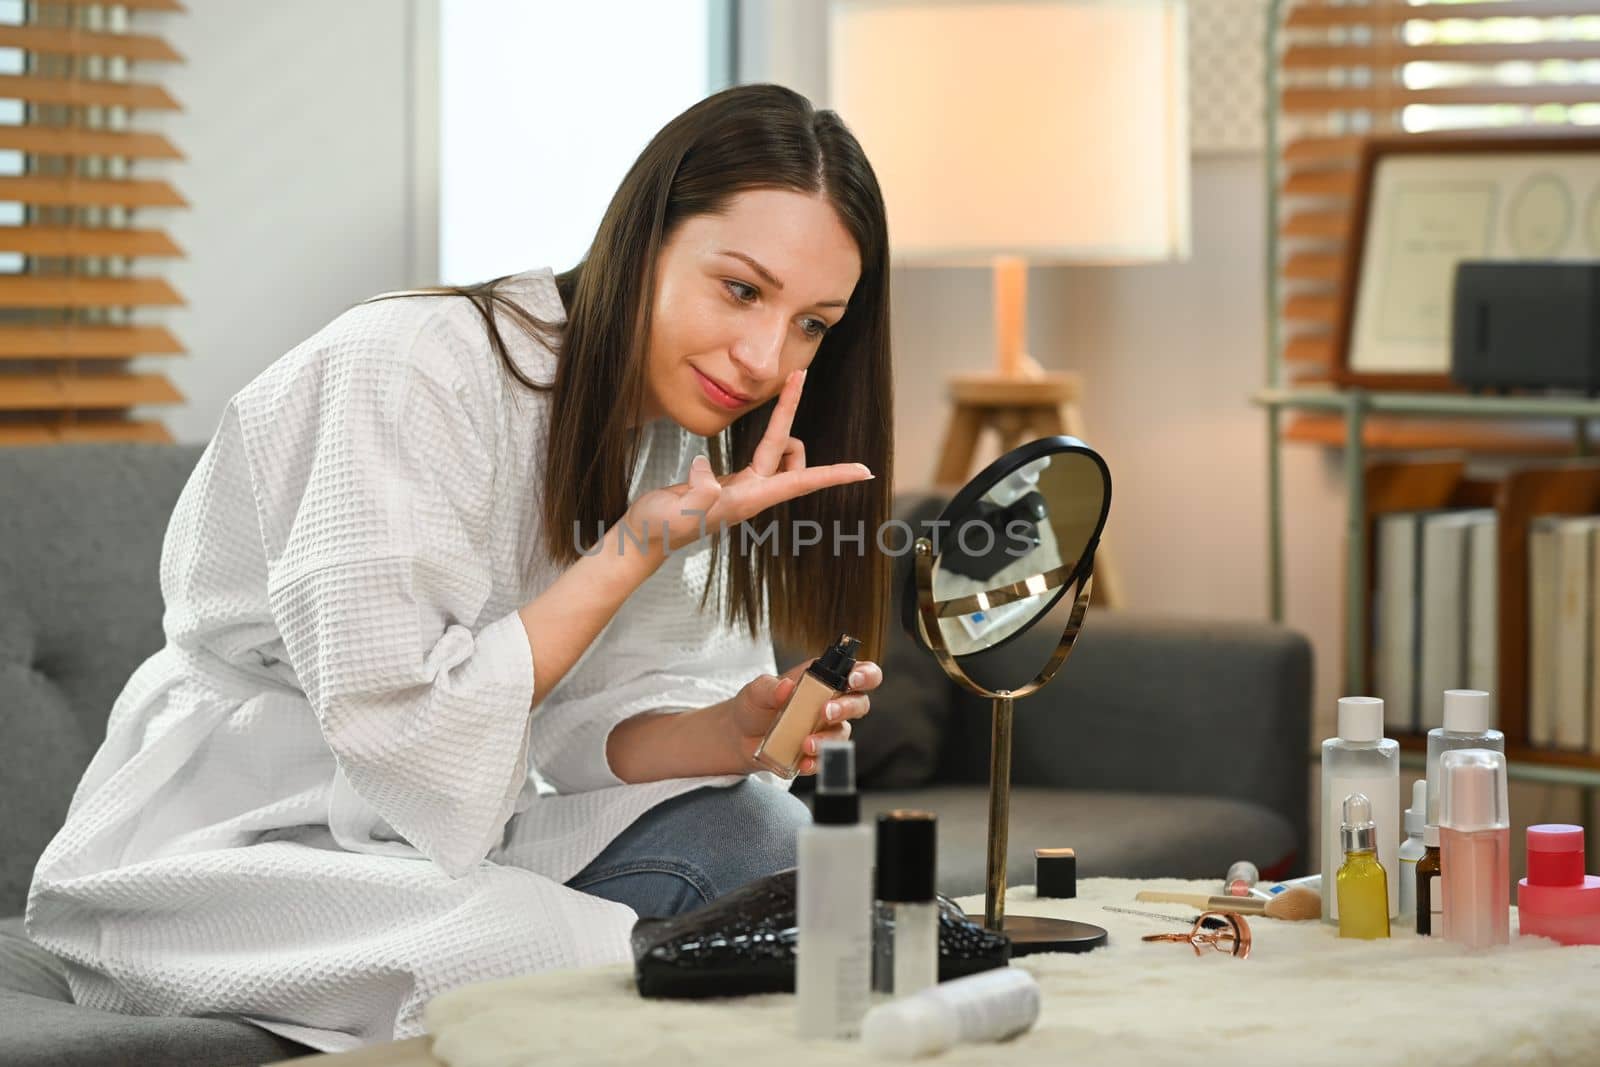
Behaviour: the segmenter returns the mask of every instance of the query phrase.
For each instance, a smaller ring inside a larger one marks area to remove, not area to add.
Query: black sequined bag
[[[695,998],[793,991],[795,986],[796,872],[792,868],[757,880],[691,912],[669,918],[637,920],[630,935],[640,995],[658,998]],[[1007,966],[1011,947],[1009,939],[970,920],[953,901],[939,896],[939,981]]]

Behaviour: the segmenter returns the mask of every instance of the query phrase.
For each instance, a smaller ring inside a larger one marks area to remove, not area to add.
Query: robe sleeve
[[[252,412],[252,476],[268,551],[268,601],[294,669],[347,784],[400,835],[452,877],[469,873],[499,841],[527,775],[534,674],[530,646],[517,612],[480,622],[493,585],[489,544],[495,485],[494,416],[480,386],[467,376],[388,352],[338,352],[278,385],[268,410]]]
[[[764,625],[753,639],[746,630],[722,623],[715,596],[702,614],[697,608],[698,592],[704,581],[704,555],[694,553],[658,571],[636,591],[612,625],[573,672],[547,697],[534,717],[532,737],[534,760],[541,776],[560,793],[576,793],[622,785],[606,758],[606,745],[613,730],[626,719],[645,712],[678,712],[715,704],[735,696],[743,686],[760,675],[775,673],[773,647]],[[781,786],[789,784],[751,765],[751,770]]]

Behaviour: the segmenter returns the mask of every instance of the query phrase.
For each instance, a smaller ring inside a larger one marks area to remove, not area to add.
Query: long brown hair
[[[893,453],[888,244],[882,196],[864,151],[838,116],[784,86],[757,84],[730,88],[697,102],[658,132],[631,167],[610,202],[585,259],[555,279],[568,316],[564,328],[540,320],[492,282],[427,290],[469,298],[482,316],[491,345],[511,374],[528,389],[553,392],[542,511],[547,549],[556,561],[570,565],[587,545],[567,532],[589,538],[621,519],[642,440],[639,424],[645,393],[645,360],[659,255],[679,225],[691,217],[721,212],[740,191],[781,189],[826,197],[858,247],[862,271],[846,312],[820,341],[790,433],[805,444],[807,463],[864,462],[878,478],[820,491],[782,503],[751,523],[750,552],[740,530],[730,530],[727,545],[714,538],[711,570],[726,620],[758,636],[764,598],[773,633],[783,644],[821,651],[843,630],[862,640],[861,657],[881,657],[891,569],[877,539],[890,511]],[[708,443],[713,470],[724,475],[749,465],[776,402],[769,400]],[[501,334],[498,312],[558,354],[554,382],[533,382],[514,365]],[[795,534],[801,527],[822,532],[820,544],[798,545]],[[848,540],[835,555],[835,530]]]

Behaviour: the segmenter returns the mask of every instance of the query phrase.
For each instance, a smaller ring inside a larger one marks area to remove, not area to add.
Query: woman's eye
[[[730,280],[724,280],[724,286],[735,299],[742,303],[751,303],[758,295],[758,291],[753,287],[738,281]]]
[[[807,336],[813,339],[819,339],[827,333],[829,328],[825,322],[817,319],[809,319],[805,321],[804,330]]]

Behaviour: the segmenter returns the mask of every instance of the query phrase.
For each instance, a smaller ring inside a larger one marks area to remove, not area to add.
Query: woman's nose
[[[780,364],[787,323],[776,323],[754,328],[737,339],[731,349],[731,358],[745,376],[748,384],[764,386],[776,377]]]

